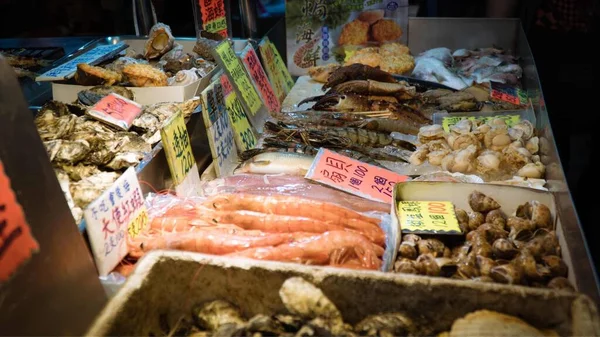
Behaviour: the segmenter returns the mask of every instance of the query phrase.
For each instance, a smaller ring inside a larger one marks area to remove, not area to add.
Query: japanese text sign
[[[221,102],[223,99],[223,95],[225,95],[224,102],[225,102],[226,110],[230,118],[234,132],[236,146],[241,151],[245,151],[254,148],[257,142],[256,136],[249,122],[246,114],[241,103],[237,97],[237,95],[232,89],[230,81],[226,75],[222,75],[220,79],[221,85],[217,84],[215,94],[218,96],[216,101]]]
[[[8,281],[15,271],[27,260],[31,257],[33,253],[39,251],[39,246],[32,234],[22,209],[16,198],[15,194],[11,188],[9,179],[4,172],[4,166],[0,160],[0,284]]]
[[[504,84],[493,82],[491,82],[490,89],[490,96],[492,100],[501,101],[507,102],[512,104],[517,105],[523,106],[528,104],[528,95],[524,90]]]
[[[385,169],[361,162],[326,149],[321,148],[318,153],[305,178],[313,180],[347,192],[356,195],[372,200],[386,202],[391,202],[393,187],[396,183],[406,181],[409,177],[400,175]]]
[[[238,162],[238,157],[236,145],[234,139],[234,132],[228,114],[223,105],[219,106],[215,97],[215,87],[220,87],[220,84],[213,82],[202,93],[202,109],[203,119],[205,123],[215,171],[218,177],[228,176],[232,174]]]
[[[266,36],[259,44],[259,49],[264,66],[271,83],[274,91],[280,102],[284,102],[283,101],[293,86],[294,82],[283,61],[279,53],[276,48]]]
[[[240,93],[243,101],[244,101],[249,112],[253,116],[262,108],[262,103],[259,96],[243,66],[228,41],[223,41],[215,48],[216,54],[216,59],[221,61],[223,66],[227,71],[234,84]]]
[[[135,102],[115,93],[111,93],[103,98],[94,105],[87,113],[94,118],[124,130],[128,130],[131,126],[133,121],[142,111],[142,106]]]
[[[63,80],[72,76],[73,76],[77,68],[77,64],[83,63],[92,64],[100,60],[114,55],[127,48],[129,46],[121,42],[117,44],[112,44],[99,46],[60,65],[52,69],[37,77],[35,81],[50,81]]]
[[[435,201],[399,201],[397,207],[397,212],[402,233],[440,234],[462,234],[455,213],[453,204],[451,202]]]
[[[105,191],[85,209],[84,216],[92,248],[100,276],[105,276],[113,270],[128,252],[127,238],[134,238],[146,227],[148,218],[143,196],[134,168],[130,167],[115,182],[110,188]]]
[[[180,185],[192,168],[195,163],[194,155],[191,148],[189,136],[186,127],[181,111],[179,111],[165,121],[161,130],[161,137],[167,160],[175,185]],[[192,173],[198,175],[198,171]]]
[[[198,0],[200,7],[202,22],[203,29],[209,32],[213,33],[217,33],[224,37],[227,37],[227,23],[226,21],[224,1],[222,0]]]
[[[241,55],[242,61],[246,69],[249,74],[254,85],[261,95],[263,101],[270,112],[281,112],[281,104],[276,96],[264,70],[252,45],[249,43],[243,50]]]
[[[474,121],[476,120],[485,123],[491,120],[496,119],[503,119],[508,126],[511,127],[521,121],[520,115],[496,115],[494,116],[459,116],[443,117],[442,124],[443,128],[446,132],[450,132],[450,127],[456,124],[460,121],[464,119],[468,119]]]

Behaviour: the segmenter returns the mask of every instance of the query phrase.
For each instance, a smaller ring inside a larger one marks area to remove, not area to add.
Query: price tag
[[[115,182],[110,188],[105,191],[84,210],[84,217],[87,225],[87,229],[96,263],[100,276],[105,276],[128,254],[127,239],[128,234],[133,238],[146,228],[147,222],[147,212],[142,192],[134,168],[130,167]]]
[[[220,102],[225,92],[227,93],[224,99],[225,105],[233,127],[236,145],[239,151],[245,151],[254,148],[257,143],[256,136],[249,122],[246,114],[241,103],[237,97],[236,93],[231,89],[231,85],[227,76],[222,74],[221,79],[221,86],[216,85],[216,94],[218,97],[217,101]]]
[[[452,202],[430,201],[399,201],[397,207],[397,212],[402,233],[440,234],[462,234],[455,214]]]
[[[511,127],[521,121],[520,115],[498,115],[494,116],[459,116],[443,117],[442,122],[443,129],[447,132],[450,132],[450,127],[456,124],[460,121],[464,119],[468,119],[474,121],[481,121],[485,123],[491,120],[499,118],[504,120],[506,124]]]
[[[259,44],[259,49],[264,66],[274,91],[280,102],[284,102],[283,101],[293,86],[293,81],[280,55],[277,50],[266,36]]]
[[[216,56],[215,58],[219,60],[227,71],[234,84],[240,93],[251,115],[254,115],[261,109],[262,105],[260,98],[255,88],[254,88],[248,75],[245,71],[243,66],[228,41],[223,41],[215,48]]]
[[[163,126],[161,129],[161,138],[169,166],[175,185],[181,184],[186,176],[190,171],[195,163],[194,156],[191,149],[189,136],[185,124],[183,117],[180,111],[178,111],[164,122]]]
[[[6,176],[2,162],[0,160],[0,284],[6,282],[22,264],[29,260],[34,253],[39,251],[39,245],[33,236],[23,211],[10,185],[10,179]]]
[[[87,111],[87,114],[98,120],[114,126],[123,130],[128,130],[131,126],[133,121],[142,111],[142,106],[135,102],[115,93],[111,93],[100,100],[93,107]]]
[[[247,71],[250,75],[252,81],[256,89],[260,92],[263,102],[267,107],[270,112],[281,112],[281,104],[276,96],[264,70],[252,45],[249,43],[243,50],[241,55],[242,61]]]
[[[202,112],[208,136],[215,171],[218,177],[228,176],[232,174],[239,161],[236,146],[234,139],[234,133],[230,119],[224,107],[218,108],[215,97],[215,87],[217,83],[213,82],[201,93],[203,107]]]
[[[77,64],[83,63],[92,64],[97,64],[100,60],[111,58],[129,46],[121,42],[122,43],[99,46],[60,65],[42,74],[36,78],[36,81],[57,81],[66,79],[72,77],[76,71],[77,67]]]
[[[209,32],[213,33],[217,33],[226,38],[228,34],[227,29],[227,25],[225,13],[225,8],[223,0],[199,0],[200,10],[201,10],[202,22],[203,29]]]
[[[490,96],[493,100],[500,101],[504,101],[516,105],[522,105],[520,106],[528,105],[528,96],[525,90],[504,84],[493,82],[491,82],[490,91],[491,89]]]
[[[305,178],[319,182],[355,195],[376,201],[391,202],[393,187],[396,183],[406,181],[409,177],[400,175],[385,169],[368,164],[339,154],[329,150],[321,148],[317,154]]]

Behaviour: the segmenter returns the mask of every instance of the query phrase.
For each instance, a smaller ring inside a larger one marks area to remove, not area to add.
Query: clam
[[[551,272],[552,276],[556,277],[560,276],[565,277],[568,272],[568,268],[564,262],[560,257],[553,255],[548,255],[541,258],[544,264]]]
[[[494,128],[494,126],[491,130],[484,135],[484,143],[486,148],[492,150],[496,151],[500,151],[507,147],[512,141],[508,133],[507,129],[501,128]]]
[[[512,259],[518,252],[518,250],[514,244],[509,240],[505,238],[499,238],[493,242],[492,247],[492,252],[496,258],[505,259]]]
[[[534,131],[535,129],[532,123],[527,120],[524,120],[512,126],[511,128],[514,129],[521,131],[523,134],[522,139],[527,140],[529,140],[532,136],[533,138]]]
[[[442,162],[442,160],[452,151],[448,150],[441,150],[439,151],[434,151],[430,152],[427,154],[427,158],[430,164],[433,165],[437,166],[441,166]]]
[[[513,170],[518,170],[525,165],[531,162],[530,160],[531,154],[526,149],[522,147],[518,147],[508,146],[502,151],[503,155],[503,159],[506,165]]]
[[[417,147],[417,148],[411,155],[409,159],[410,164],[415,165],[420,165],[428,158],[429,150],[427,146],[426,145],[422,146]]]
[[[471,120],[467,119],[463,119],[454,125],[450,127],[450,131],[452,132],[460,135],[467,134],[471,131],[473,124]]]
[[[521,271],[519,267],[512,264],[503,264],[505,265],[494,266],[490,271],[490,276],[497,282],[509,284],[521,284],[522,275]]]
[[[473,191],[469,196],[469,204],[473,211],[478,212],[486,212],[501,208],[500,205],[493,199],[478,191]]]
[[[525,144],[525,148],[533,155],[539,152],[539,138],[537,137],[533,137],[529,139],[528,139]]]
[[[429,150],[429,151],[433,152],[438,151],[445,151],[449,152],[452,150],[450,146],[443,140],[435,140],[428,142],[426,145]]]
[[[402,259],[396,261],[394,265],[394,271],[399,273],[414,274],[418,274],[419,272],[417,261],[404,258],[400,258]]]
[[[169,26],[161,23],[158,23],[152,27],[149,33],[149,37],[145,45],[144,50],[143,56],[147,59],[154,59],[160,57],[169,51],[173,48],[175,39],[172,34]]]
[[[433,140],[439,140],[444,139],[444,130],[442,125],[436,124],[425,126],[420,128],[418,135],[418,139],[420,143],[424,144],[429,142]]]
[[[400,257],[409,259],[413,260],[417,258],[417,250],[415,246],[415,243],[406,241],[401,243],[399,249],[399,253]]]
[[[470,230],[474,230],[484,223],[485,218],[482,213],[476,211],[474,212],[468,212],[469,221],[468,222],[468,229]]]
[[[500,118],[494,118],[490,120],[487,123],[490,127],[499,129],[506,130],[508,129],[508,127],[504,119]]]
[[[454,150],[460,150],[465,149],[469,146],[472,145],[479,149],[480,145],[480,142],[474,134],[470,133],[465,133],[467,134],[463,134],[459,135],[452,139],[452,142],[449,141],[448,143],[452,148]]]
[[[477,158],[476,167],[477,172],[481,174],[491,174],[499,171],[500,167],[501,159],[501,155],[498,151],[487,150],[482,152],[481,152]]]
[[[517,171],[516,175],[520,177],[538,179],[544,178],[543,177],[545,173],[545,166],[540,162],[538,161],[534,163],[528,163],[526,164]]]
[[[419,255],[430,254],[434,257],[440,257],[444,256],[445,249],[445,245],[439,240],[435,239],[423,239],[417,242],[418,251]]]

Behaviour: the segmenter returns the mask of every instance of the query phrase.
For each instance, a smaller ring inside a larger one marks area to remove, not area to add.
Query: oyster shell
[[[71,133],[76,123],[77,117],[71,114],[58,117],[55,116],[52,111],[46,110],[43,114],[36,116],[35,123],[42,141],[54,140],[62,138]]]
[[[74,78],[77,84],[88,86],[101,85],[107,85],[109,86],[119,82],[122,80],[122,75],[118,73],[111,70],[105,69],[100,67],[94,66],[85,63],[81,63],[77,65],[77,69],[75,73]]]
[[[64,172],[60,170],[55,170],[56,175],[60,186],[63,193],[70,209],[73,217],[76,223],[78,223],[82,220],[83,216],[83,210],[75,205],[70,190],[70,185],[69,176]]]
[[[337,308],[323,293],[319,288],[299,277],[294,277],[286,279],[279,291],[281,299],[288,311],[294,315],[298,315],[306,319],[312,319],[318,317],[329,319],[335,321],[342,321],[342,316]]]
[[[149,33],[149,37],[145,45],[143,54],[146,59],[153,59],[158,58],[166,53],[172,49],[174,45],[175,40],[172,34],[171,30],[169,26],[162,23],[156,23],[151,29]]]
[[[70,185],[70,191],[76,206],[83,209],[102,194],[103,191],[112,185],[119,176],[119,174],[115,172],[102,172],[86,178],[78,182],[72,182]]]
[[[415,335],[415,325],[411,319],[400,313],[384,313],[386,314],[372,315],[368,316],[358,323],[356,325],[354,330],[361,336],[410,336]]]
[[[131,84],[137,87],[149,87],[168,86],[168,77],[164,72],[149,65],[141,64],[132,64],[124,67],[123,74]]]
[[[74,165],[62,165],[61,168],[68,176],[72,181],[78,181],[99,173],[102,172],[95,166],[80,164]]]
[[[221,327],[226,325],[241,326],[246,323],[238,309],[230,303],[222,300],[215,300],[193,309],[194,315],[194,319],[198,325],[209,330],[214,331],[218,330]]]
[[[55,152],[53,155],[53,161],[57,162],[70,163],[74,164],[84,159],[91,150],[90,145],[87,141],[83,140],[79,140],[73,141],[62,140],[59,144],[57,150],[53,149]]]
[[[488,310],[480,310],[468,314],[462,318],[456,320],[453,324],[449,333],[449,337],[481,336],[493,337],[516,336],[545,337],[545,333],[539,330],[520,319],[516,317]]]
[[[182,86],[186,85],[191,84],[197,81],[201,78],[197,73],[195,68],[187,70],[182,70],[177,72],[176,75],[168,79],[168,85],[171,86],[178,86],[178,85]]]
[[[191,69],[194,65],[194,58],[191,54],[183,52],[183,46],[176,44],[174,48],[170,51],[161,57],[159,64],[161,64],[164,71],[169,73],[174,74],[180,71],[185,70]]]
[[[104,67],[107,69],[122,74],[123,72],[124,67],[131,64],[149,64],[146,60],[133,58],[133,57],[124,56],[116,59],[116,60],[109,64]]]
[[[208,39],[204,37],[198,37],[196,44],[193,49],[193,51],[203,58],[210,61],[215,61],[211,51],[221,42],[214,40]]]
[[[143,159],[144,155],[139,152],[123,152],[121,153],[117,153],[111,161],[107,164],[105,166],[114,170],[119,170],[127,168],[131,166],[137,165]]]

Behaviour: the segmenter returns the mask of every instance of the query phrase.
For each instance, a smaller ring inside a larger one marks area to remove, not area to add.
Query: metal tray
[[[454,320],[476,310],[487,309],[517,316],[539,328],[551,328],[563,335],[600,335],[600,325],[597,310],[593,302],[587,296],[574,293],[482,283],[460,282],[441,278],[403,277],[386,273],[348,270],[325,267],[316,267],[218,257],[186,252],[158,251],[145,255],[125,284],[99,315],[86,335],[93,336],[123,335],[132,336],[164,335],[160,323],[173,327],[182,316],[189,317],[192,306],[205,301],[221,299],[237,304],[245,315],[284,313],[285,309],[277,291],[286,279],[293,276],[300,276],[318,286],[339,308],[346,322],[355,323],[370,314],[400,311],[424,319],[435,333],[448,330]]]

